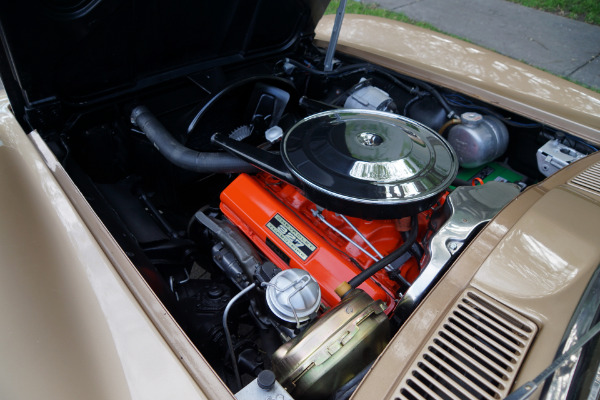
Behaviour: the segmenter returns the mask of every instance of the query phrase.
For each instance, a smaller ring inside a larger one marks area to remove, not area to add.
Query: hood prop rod
[[[328,72],[332,71],[333,67],[333,58],[337,44],[343,20],[345,14],[346,4],[347,0],[341,0],[339,6],[337,10],[332,32],[326,54],[324,67],[324,71]]]

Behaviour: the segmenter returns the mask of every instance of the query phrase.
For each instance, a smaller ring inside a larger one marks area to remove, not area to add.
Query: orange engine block
[[[296,188],[262,172],[256,176],[241,174],[221,194],[221,209],[227,218],[245,233],[256,246],[280,269],[300,268],[309,272],[320,285],[324,306],[333,307],[340,301],[334,290],[341,283],[350,279],[375,262],[373,257],[379,259],[378,253],[385,256],[400,246],[403,242],[401,232],[407,228],[404,220],[377,220],[369,221],[340,215],[321,209],[303,196]],[[359,287],[375,299],[384,301],[388,306],[386,312],[390,313],[395,305],[399,283],[389,278],[387,271],[382,270]],[[411,257],[400,266],[400,273],[409,283],[415,280],[420,271],[418,261]],[[419,240],[425,232],[431,212],[427,211],[419,214]],[[371,256],[360,250],[356,245],[367,251]],[[378,251],[373,250],[366,241]]]

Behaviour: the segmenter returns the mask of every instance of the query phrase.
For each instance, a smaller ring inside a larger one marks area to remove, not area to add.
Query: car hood
[[[328,2],[320,0],[260,0],[192,1],[174,2],[163,0],[143,2],[130,0],[23,0],[18,2],[1,2],[0,7],[0,25],[2,40],[0,73],[17,117],[33,127],[50,124],[61,115],[64,107],[79,106],[110,99],[117,95],[138,90],[156,83],[186,75],[193,71],[247,60],[283,51],[292,47],[305,35],[311,35]]]

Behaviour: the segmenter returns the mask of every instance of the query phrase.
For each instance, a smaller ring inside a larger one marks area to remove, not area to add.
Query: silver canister
[[[509,137],[507,129],[503,122],[492,116],[484,115],[474,112],[466,112],[461,115],[461,123],[454,126],[450,129],[448,136],[448,141],[457,154],[460,166],[466,168],[475,168],[490,162],[499,157],[505,152],[508,146]]]

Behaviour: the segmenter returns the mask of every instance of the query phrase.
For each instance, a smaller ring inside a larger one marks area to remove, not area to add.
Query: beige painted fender
[[[0,91],[0,248],[0,399],[88,399],[182,399],[233,398],[171,318],[104,227],[36,132],[26,135],[12,114],[4,91]],[[162,330],[157,329],[157,322],[162,320]]]

